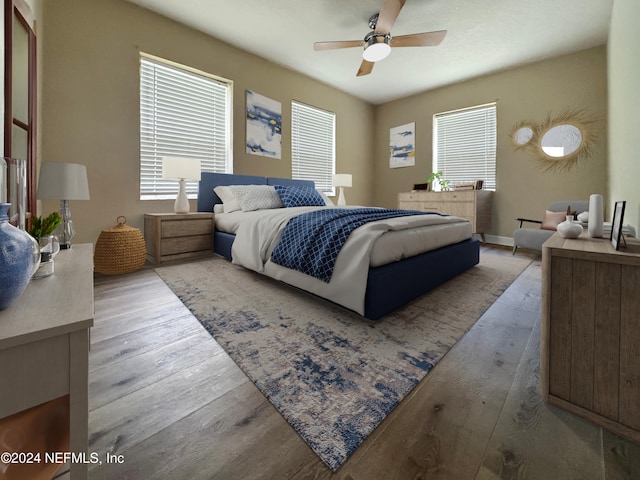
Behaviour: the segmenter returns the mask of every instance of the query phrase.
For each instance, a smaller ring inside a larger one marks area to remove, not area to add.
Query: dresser
[[[93,284],[93,244],[74,244],[70,250],[61,250],[55,259],[55,275],[31,281],[24,293],[6,309],[0,311],[0,405],[0,438],[2,430],[3,419],[17,413],[68,396],[70,452],[87,453],[88,441],[88,371],[89,329],[93,325],[94,307]],[[70,463],[71,480],[87,478],[87,464],[80,462]]]
[[[467,220],[472,224],[473,232],[481,235],[482,240],[485,241],[485,233],[491,231],[492,215],[492,200],[493,192],[486,190],[470,190],[448,191],[439,192],[417,191],[398,193],[398,209],[433,211],[458,216]]]
[[[147,258],[150,262],[157,264],[168,261],[183,259],[212,254],[213,248],[214,214],[205,212],[196,212],[184,214],[166,213],[144,214],[144,235],[146,244]]]
[[[542,245],[542,303],[540,376],[542,395],[545,401],[583,417],[635,442],[640,442],[640,296],[637,289],[640,284],[640,241],[627,239],[628,248],[615,251],[608,239],[590,238],[584,233],[577,239],[565,239],[556,233]]]

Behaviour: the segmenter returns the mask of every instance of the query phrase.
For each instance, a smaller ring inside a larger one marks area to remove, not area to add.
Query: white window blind
[[[169,156],[201,159],[201,171],[226,173],[231,172],[231,82],[215,79],[205,73],[163,62],[159,59],[141,56],[140,67],[140,199],[174,198],[179,188],[176,181],[162,179],[162,157]],[[193,198],[197,193],[197,182],[187,182],[187,194]]]
[[[335,172],[335,113],[293,101],[292,106],[292,179],[314,180],[317,190],[333,195],[332,176]]]
[[[443,171],[442,178],[453,183],[468,182],[483,180],[483,189],[496,190],[496,104],[492,103],[461,110],[442,113],[434,115],[434,171]]]

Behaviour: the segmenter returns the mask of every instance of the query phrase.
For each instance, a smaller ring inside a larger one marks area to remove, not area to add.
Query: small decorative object
[[[54,274],[54,259],[60,250],[60,245],[57,239],[54,235],[46,235],[40,237],[37,239],[40,249],[40,265],[39,267],[33,276],[34,280]]]
[[[32,277],[36,279],[45,277],[54,274],[54,258],[60,250],[60,245],[56,237],[52,235],[62,220],[61,215],[57,212],[52,212],[48,217],[34,217],[31,221],[31,226],[28,233],[37,240],[40,248],[40,266]]]
[[[178,214],[185,214],[189,212],[190,206],[186,191],[185,181],[190,180],[200,180],[201,176],[201,161],[198,159],[178,157],[164,157],[162,160],[162,175],[164,179],[171,179],[179,181],[179,191],[174,204],[174,212]]]
[[[133,272],[141,268],[144,264],[146,260],[146,247],[144,239],[140,230],[136,228],[126,225],[126,217],[120,215],[117,219],[117,225],[111,228],[102,231],[95,245],[94,260],[94,265],[95,271],[104,275],[115,275]]]
[[[6,202],[11,205],[7,214],[11,224],[25,231],[26,229],[27,191],[27,164],[25,160],[14,158],[4,157],[4,161],[6,170],[4,184],[1,188],[5,193],[0,195],[0,202]]]
[[[339,194],[338,205],[342,206],[346,205],[346,202],[344,194],[344,187],[352,187],[352,174],[335,174],[332,179],[332,183],[334,187],[339,187]]]
[[[450,180],[446,180],[442,179],[443,174],[442,170],[438,172],[433,172],[428,175],[427,180],[426,178],[427,183],[432,183],[433,181],[437,181],[440,187],[441,191],[447,191],[449,188]]]
[[[577,217],[578,221],[579,221],[586,224],[587,222],[588,224],[589,216],[589,212],[587,211],[583,212],[581,212]]]
[[[86,166],[81,164],[57,162],[41,162],[40,173],[37,194],[38,199],[60,200],[59,210],[62,220],[55,233],[62,249],[71,248],[71,241],[75,234],[75,230],[71,216],[69,204],[69,200],[90,200],[89,193]]]
[[[557,231],[565,238],[570,238],[572,239],[577,238],[581,235],[583,231],[583,227],[578,223],[574,221],[574,215],[567,215],[565,221],[560,223],[557,227]]]
[[[626,201],[619,201],[615,203],[614,212],[611,231],[611,235],[610,239],[613,247],[617,250],[620,248],[620,242],[621,238],[626,247],[626,241],[622,233],[622,228],[625,209]]]
[[[590,237],[597,238],[602,237],[604,230],[604,214],[603,197],[599,194],[592,194],[590,197],[589,209],[588,228],[588,233]]]
[[[39,265],[39,248],[37,242],[26,232],[10,224],[8,214],[10,203],[0,203],[0,310],[6,308],[22,294]]]

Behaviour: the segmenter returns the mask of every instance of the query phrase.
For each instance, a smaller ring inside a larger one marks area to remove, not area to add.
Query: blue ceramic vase
[[[0,310],[6,308],[22,294],[29,282],[37,264],[37,256],[38,248],[34,247],[35,240],[26,232],[10,224],[7,214],[11,204],[0,203]]]

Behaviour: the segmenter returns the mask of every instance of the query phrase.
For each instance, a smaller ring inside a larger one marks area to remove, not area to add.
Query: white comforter
[[[423,237],[428,229],[423,227],[441,226],[435,228],[441,230],[443,225],[466,223],[465,228],[457,228],[456,237],[452,241],[450,234],[444,244],[436,239],[422,251],[438,248],[447,244],[456,243],[471,237],[471,224],[464,219],[453,216],[423,215],[400,217],[368,223],[354,230],[337,257],[331,281],[327,283],[297,271],[286,268],[271,262],[270,257],[289,219],[302,213],[325,207],[293,207],[259,211],[252,215],[252,221],[238,224],[232,250],[233,263],[264,274],[315,294],[364,315],[364,300],[370,259],[374,244],[386,232],[392,233],[407,229],[420,232]]]

